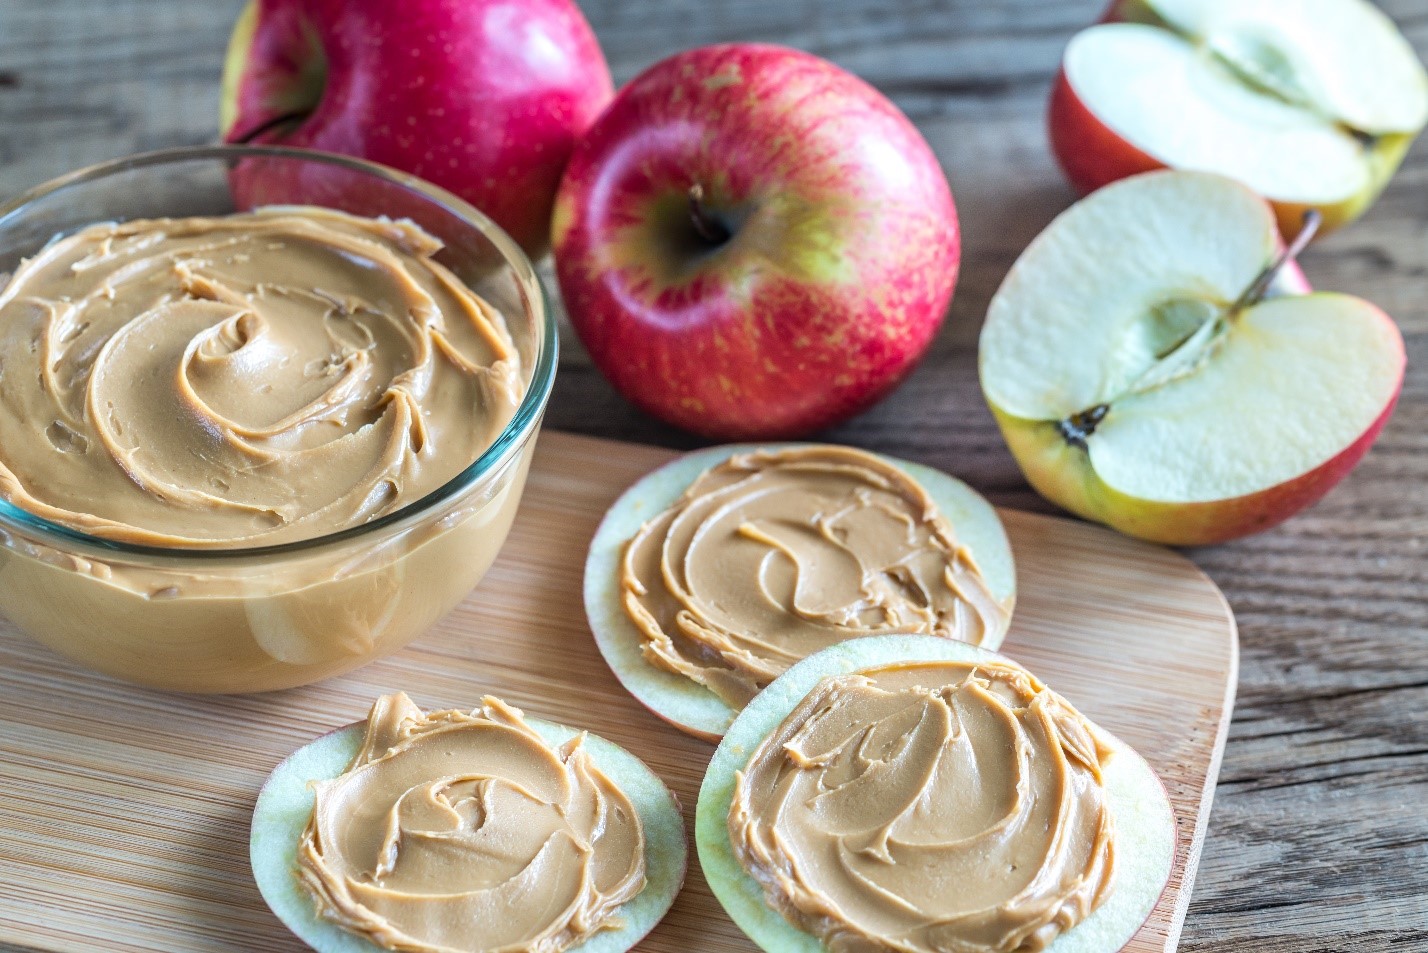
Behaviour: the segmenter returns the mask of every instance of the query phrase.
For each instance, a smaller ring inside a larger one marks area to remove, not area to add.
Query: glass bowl
[[[134,545],[102,539],[56,524],[0,499],[0,611],[34,638],[91,668],[150,687],[190,692],[257,692],[297,686],[340,674],[402,647],[455,607],[485,574],[503,544],[517,509],[556,367],[556,325],[533,267],[516,244],[487,217],[451,194],[404,173],[347,157],[271,147],[225,146],[176,149],[115,160],[65,175],[0,206],[0,279],[54,238],[97,222],[168,216],[214,215],[262,204],[316,204],[360,215],[412,219],[445,243],[435,258],[504,314],[521,357],[526,392],[510,422],[492,445],[455,477],[426,496],[379,519],[337,533],[287,544],[247,549],[184,549]]]

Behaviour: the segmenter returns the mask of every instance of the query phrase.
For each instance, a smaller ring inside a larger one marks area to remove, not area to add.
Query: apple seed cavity
[[[1317,209],[1309,209],[1304,213],[1302,227],[1294,239],[1254,279],[1229,307],[1192,322],[1197,302],[1174,298],[1153,308],[1148,318],[1149,328],[1142,328],[1152,340],[1155,362],[1117,397],[1068,416],[1056,424],[1056,428],[1068,445],[1085,451],[1088,440],[1108,415],[1113,404],[1122,397],[1145,392],[1193,372],[1227,329],[1229,320],[1263,300],[1286,265],[1297,258],[1317,234],[1324,218]]]

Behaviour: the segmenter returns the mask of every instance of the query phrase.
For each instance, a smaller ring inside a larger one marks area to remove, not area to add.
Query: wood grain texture
[[[1239,702],[1182,950],[1217,953],[1253,948],[1270,953],[1428,950],[1428,640],[1428,295],[1428,145],[1417,143],[1383,197],[1364,219],[1312,248],[1302,261],[1314,285],[1368,297],[1397,318],[1408,342],[1409,370],[1397,414],[1364,464],[1313,511],[1254,539],[1190,554],[1225,591],[1240,621],[1243,650]],[[1073,196],[1052,163],[1044,132],[1045,96],[1066,40],[1100,13],[1101,0],[581,0],[620,82],[679,48],[715,41],[758,40],[798,45],[853,69],[890,95],[927,134],[954,186],[965,231],[963,271],[947,325],[920,370],[883,404],[826,436],[925,462],[956,473],[1003,505],[1048,510],[1021,478],[981,400],[975,373],[975,339],[987,302],[1018,252]],[[218,72],[227,32],[242,0],[0,0],[0,196],[83,164],[132,151],[214,138]],[[547,420],[563,428],[683,448],[696,441],[639,415],[614,394],[567,338],[566,357]],[[1379,0],[1422,55],[1428,55],[1428,0]]]
[[[432,632],[398,655],[317,686],[249,698],[191,697],[150,692],[89,675],[0,622],[0,820],[0,940],[36,950],[192,951],[240,948],[258,953],[302,948],[265,909],[247,868],[247,821],[263,778],[287,753],[319,734],[361,718],[377,693],[401,689],[424,707],[474,707],[483,693],[492,693],[539,717],[596,731],[643,757],[680,797],[691,832],[699,784],[713,747],[668,727],[627,694],[603,664],[586,624],[580,595],[585,552],[603,512],[630,483],[671,456],[668,451],[550,432],[541,438],[520,514],[501,557],[472,596]],[[1182,557],[1068,520],[1004,511],[1018,567],[1018,606],[1004,651],[1026,664],[1090,717],[1134,746],[1155,766],[1173,800],[1181,833],[1175,873],[1154,915],[1127,950],[1134,953],[1173,951],[1188,902],[1234,693],[1237,647],[1233,619],[1217,588]],[[756,949],[724,915],[692,860],[687,884],[670,915],[639,948],[654,953],[753,953]]]

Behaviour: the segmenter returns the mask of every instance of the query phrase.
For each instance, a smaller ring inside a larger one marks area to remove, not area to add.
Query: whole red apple
[[[646,411],[691,431],[723,440],[792,437],[833,424],[873,404],[899,382],[924,353],[943,319],[955,284],[961,243],[951,191],[931,149],[906,116],[867,83],[812,54],[775,46],[734,43],[690,50],[663,60],[625,86],[575,149],[557,197],[552,236],[559,282],[572,322],[598,367],[627,398]]]
[[[253,0],[236,23],[225,66],[222,127],[225,140],[299,146],[358,156],[410,172],[454,192],[488,214],[533,255],[546,248],[553,198],[571,149],[613,94],[608,68],[591,29],[572,0]]]

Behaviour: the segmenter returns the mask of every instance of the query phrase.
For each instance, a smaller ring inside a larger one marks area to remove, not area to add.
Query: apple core
[[[1322,214],[1313,208],[1305,212],[1303,225],[1294,239],[1270,264],[1266,266],[1233,302],[1221,309],[1208,301],[1186,298],[1173,298],[1149,310],[1146,322],[1152,329],[1154,363],[1122,393],[1068,417],[1058,423],[1058,429],[1069,445],[1084,451],[1088,449],[1087,442],[1118,400],[1165,384],[1175,377],[1194,373],[1197,366],[1220,341],[1226,330],[1225,322],[1233,321],[1242,311],[1260,302],[1272,289],[1284,270],[1314,239],[1323,221]]]

